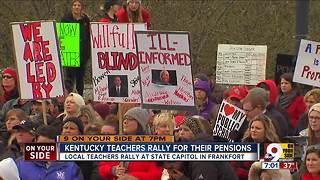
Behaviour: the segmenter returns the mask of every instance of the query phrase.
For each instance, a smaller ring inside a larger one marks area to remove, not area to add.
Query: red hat
[[[15,80],[16,82],[17,80],[17,75],[15,71],[16,70],[14,70],[10,68],[7,68],[2,71],[2,76],[4,74],[8,74],[12,76]]]
[[[178,116],[175,116],[175,125],[174,129],[176,130],[179,129],[181,123],[182,123],[184,116],[180,115],[176,115]]]
[[[94,105],[93,108],[101,117],[103,120],[105,119],[108,114],[109,116],[110,110],[109,105],[104,103],[98,103]]]
[[[248,92],[245,87],[239,86],[235,86],[231,88],[228,94],[228,97],[231,98],[238,98],[236,99],[241,100],[243,99],[247,96]]]

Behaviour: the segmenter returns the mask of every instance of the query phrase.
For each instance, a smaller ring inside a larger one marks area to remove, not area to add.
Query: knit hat
[[[185,117],[181,115],[177,115],[176,117],[175,115],[175,130],[178,130],[180,126],[180,125],[182,122],[184,118]]]
[[[7,74],[11,75],[15,80],[16,82],[17,80],[17,75],[15,71],[16,70],[14,70],[10,68],[7,68],[2,71],[2,75]]]
[[[192,132],[195,136],[197,136],[201,134],[206,133],[205,129],[204,128],[202,122],[201,124],[202,119],[201,118],[191,117],[184,117],[183,121],[181,122],[180,126],[184,126],[183,125],[188,127]]]
[[[144,132],[146,132],[147,129],[147,125],[149,120],[150,115],[148,111],[139,107],[135,107],[130,109],[125,113],[124,117],[127,117],[128,116],[135,119],[141,126]]]
[[[142,0],[137,0],[141,5]],[[127,5],[128,3],[132,0],[127,0]]]
[[[20,180],[19,175],[19,173],[16,165],[13,159],[11,158],[7,158],[0,161],[0,177],[5,180]]]
[[[74,92],[71,93],[67,96],[71,96],[74,97],[74,100],[76,104],[80,107],[85,105],[85,102],[82,96],[76,93],[72,93]]]
[[[81,120],[82,119],[80,119],[76,117],[70,117],[65,120],[64,121],[63,125],[64,125],[68,122],[72,122],[72,123],[76,124],[81,134],[85,133],[84,132],[84,126]]]
[[[104,103],[98,103],[94,105],[93,108],[101,117],[103,120],[105,119],[108,114],[109,116],[110,110],[109,105]]]
[[[228,97],[231,98],[235,98],[239,100],[240,101],[245,98],[248,93],[246,89],[247,88],[245,88],[241,86],[235,86],[231,88],[228,93]]]
[[[320,113],[320,103],[316,103],[318,104],[314,104],[310,109],[308,113],[308,116],[312,111],[316,111]]]

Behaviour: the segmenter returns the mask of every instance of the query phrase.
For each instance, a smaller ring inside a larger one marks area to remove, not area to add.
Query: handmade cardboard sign
[[[139,59],[139,69],[141,89],[141,101],[142,107],[158,109],[184,109],[189,110],[194,109],[195,105],[193,83],[192,76],[189,34],[188,32],[171,32],[149,31],[137,31],[136,34],[137,52]]]
[[[80,67],[80,24],[78,23],[56,23],[57,33],[57,34],[59,41],[60,51],[62,66],[65,67]]]
[[[241,109],[229,103],[224,100],[220,106],[215,126],[213,130],[213,136],[218,136],[222,138],[227,139],[231,142],[230,133],[232,131],[238,131],[242,125],[246,118],[245,112]]]
[[[11,23],[12,27],[16,61],[18,69],[20,93],[21,99],[44,99],[63,96],[64,92],[60,62],[60,57],[58,48],[54,21],[36,21],[34,22],[27,22]]]
[[[301,39],[298,55],[294,73],[293,81],[296,82],[313,86],[320,87],[320,56],[320,43],[318,42]]]
[[[267,53],[267,46],[253,45],[241,45],[223,44],[219,44],[218,47],[217,57],[216,74],[216,82],[220,84],[228,84],[251,85],[255,85],[262,80],[265,80],[265,76]]]
[[[111,102],[140,103],[140,87],[138,73],[138,58],[136,54],[136,48],[134,31],[139,30],[146,30],[146,24],[122,23],[124,24],[99,23],[95,22],[91,24],[91,41],[92,59],[93,85],[94,101],[107,102]]]

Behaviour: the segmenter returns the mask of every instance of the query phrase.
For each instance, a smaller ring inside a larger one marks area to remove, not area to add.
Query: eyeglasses
[[[7,78],[8,79],[12,79],[13,77],[9,75],[2,75],[3,80],[4,79]]]
[[[242,110],[246,113],[249,113],[255,109],[255,108],[250,109],[252,110],[244,109]]]

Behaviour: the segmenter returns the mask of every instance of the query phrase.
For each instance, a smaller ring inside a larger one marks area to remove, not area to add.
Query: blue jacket
[[[51,161],[51,163],[49,167],[47,169],[46,165],[46,161],[26,161],[22,158],[18,158],[16,163],[19,173],[21,180],[82,180],[84,179],[80,169],[74,162],[65,162]]]

